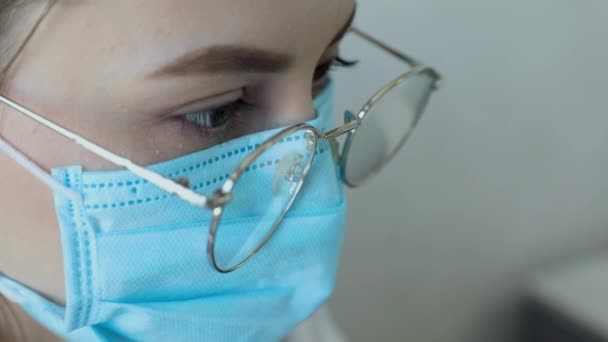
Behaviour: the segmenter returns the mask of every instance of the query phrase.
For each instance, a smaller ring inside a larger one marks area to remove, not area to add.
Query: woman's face
[[[20,56],[5,96],[118,154],[144,165],[175,158],[250,132],[308,120],[313,116],[312,97],[324,87],[324,68],[337,54],[337,40],[349,24],[355,5],[353,0],[310,0],[304,1],[146,0],[66,1],[59,0]],[[63,298],[63,281],[58,227],[55,222],[51,192],[9,159],[0,154],[0,217],[4,217],[0,229],[0,271],[62,302]],[[20,149],[46,169],[73,164],[82,165],[88,170],[111,169],[111,165],[43,127],[3,106],[0,110],[0,135]],[[204,123],[196,124],[185,119],[186,114],[203,113]]]

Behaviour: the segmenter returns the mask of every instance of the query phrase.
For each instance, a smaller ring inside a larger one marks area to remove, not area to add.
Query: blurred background
[[[608,329],[608,257],[604,257],[608,249],[608,89],[606,82],[608,2],[599,0],[523,0],[501,1],[467,0],[360,0],[355,25],[408,52],[441,71],[445,78],[444,86],[433,97],[426,112],[406,147],[386,170],[363,187],[349,192],[350,212],[338,283],[331,307],[339,323],[353,341],[479,342],[504,341],[604,341],[600,331],[583,336],[582,330]],[[364,82],[350,82],[338,72],[338,109],[360,109],[368,82],[378,88],[377,75],[371,70],[363,78]],[[367,52],[355,45],[345,47],[345,57],[366,60]],[[540,332],[525,332],[546,326],[555,333],[555,327],[572,327],[550,338]]]

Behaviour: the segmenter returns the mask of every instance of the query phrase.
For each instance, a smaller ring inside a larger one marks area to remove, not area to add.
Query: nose
[[[276,127],[290,125],[304,122],[315,118],[316,113],[314,109],[311,84],[307,77],[299,77],[291,76],[270,83],[247,92],[244,100],[253,102],[266,113],[271,116],[271,120]]]

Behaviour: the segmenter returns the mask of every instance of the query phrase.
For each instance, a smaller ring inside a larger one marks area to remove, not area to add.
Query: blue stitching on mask
[[[261,144],[257,144],[244,146],[218,156],[212,157],[205,161],[199,163],[184,167],[180,170],[167,174],[165,177],[171,178],[195,169],[199,169],[202,167],[213,164],[221,159],[226,159],[227,157],[236,156],[241,153],[244,153],[258,148]],[[129,186],[148,183],[146,180],[136,179],[133,180],[116,182],[116,184],[112,182],[104,183],[83,184],[82,189],[95,189],[109,187],[107,188]],[[282,139],[277,143],[284,143],[286,139]],[[297,136],[296,136],[298,141],[302,137]]]
[[[83,220],[84,216],[84,212],[80,203],[76,203],[71,200],[67,200],[67,209],[69,214],[71,227],[69,228],[70,238],[74,251],[73,256],[74,258],[71,263],[72,275],[72,294],[77,298],[71,308],[72,312],[73,320],[68,323],[72,326],[81,327],[86,323],[89,318],[92,304],[92,267],[90,246],[91,244],[90,231],[82,228],[86,226],[86,221]],[[79,173],[71,173],[64,169],[64,186],[79,190],[81,185]]]
[[[118,230],[106,232],[100,232],[96,235],[101,238],[114,236],[147,234],[152,232],[173,231],[186,229],[199,228],[202,226],[208,226],[211,221],[209,220],[196,220],[191,222],[168,225],[164,225],[149,227],[142,229],[137,228],[133,229]],[[303,219],[312,216],[321,216],[340,215],[338,212],[346,203],[343,196],[340,196],[338,200],[335,203],[328,207],[319,208],[318,210],[308,211],[301,210],[297,212],[290,211],[285,218],[294,219]],[[248,217],[229,218],[225,219],[221,222],[228,224],[241,224],[253,222],[259,222],[261,216],[257,215],[246,216]]]
[[[160,196],[148,197],[144,199],[132,200],[126,202],[122,202],[109,204],[102,204],[86,205],[85,208],[87,210],[98,210],[102,209],[122,207],[126,207],[138,204],[154,202],[174,197],[172,195],[166,194]],[[192,189],[195,190],[201,189],[212,185],[229,178],[229,173],[224,176],[217,177],[211,180],[203,181],[193,186]],[[267,166],[275,165],[281,160],[272,160],[270,161],[266,161],[255,164],[250,167],[246,168],[245,173],[255,170],[261,169]],[[328,151],[328,149],[320,148],[317,152],[318,156]]]
[[[81,290],[80,295],[82,299],[82,311],[80,311],[80,324],[83,325],[90,319],[92,300],[92,267],[90,245],[90,233],[86,228],[87,224],[85,220],[83,211],[81,207],[76,208],[72,206],[74,218],[76,209],[78,209],[79,219],[78,225],[75,225],[78,237],[80,257],[80,262],[84,269],[80,268],[85,276],[85,280],[81,279],[80,282]],[[77,186],[81,184],[80,180],[76,174],[73,184]]]
[[[74,271],[74,285],[77,286],[78,291],[77,292],[78,294],[82,293],[81,276],[81,258],[79,244],[79,233],[77,228],[74,232],[76,236],[73,244],[74,244],[75,253],[74,254],[75,259],[73,263]],[[77,321],[77,325],[81,327],[82,315],[82,306],[77,304],[74,311]],[[72,201],[68,201],[68,207],[73,227],[76,227],[74,206]],[[68,188],[71,188],[70,184],[71,184],[69,177],[71,175],[67,172],[65,172],[65,183]]]
[[[85,246],[87,254],[86,264],[87,266],[87,273],[89,274],[87,283],[90,297],[90,301],[87,303],[91,306],[87,313],[87,322],[90,322],[91,316],[94,318],[98,317],[100,309],[100,305],[97,301],[101,298],[103,298],[101,293],[94,293],[95,288],[94,284],[96,283],[95,274],[93,270],[93,258],[91,257],[93,253],[91,249],[92,244],[91,241],[95,236],[91,229],[87,229],[85,239]],[[88,219],[85,215],[84,210],[81,206],[80,209],[81,217],[84,221]],[[86,226],[90,227],[87,220],[82,226]]]
[[[69,209],[75,236],[74,244],[75,254],[75,285],[77,286],[79,299],[77,302],[75,313],[77,326],[83,326],[86,321],[89,308],[89,303],[87,299],[87,293],[85,287],[88,283],[89,273],[86,268],[83,268],[83,262],[86,267],[86,259],[83,255],[84,251],[86,254],[86,247],[83,246],[83,231],[80,225],[77,221],[76,209],[73,201],[69,201]],[[72,183],[70,178],[70,174],[66,173],[66,185],[70,188]],[[88,279],[83,279],[83,275]],[[80,216],[82,217],[82,212]]]
[[[87,297],[89,298],[86,302],[86,309],[85,313],[84,322],[88,322],[90,318],[91,312],[90,304],[91,304],[93,294],[92,287],[92,266],[90,246],[90,235],[88,231],[84,229],[83,234],[83,238],[84,244],[83,248],[85,256],[84,262],[85,266],[85,272],[87,275],[86,281]],[[80,210],[81,220],[84,220],[84,215],[82,214],[82,210]],[[83,221],[81,226],[85,227],[87,223]]]

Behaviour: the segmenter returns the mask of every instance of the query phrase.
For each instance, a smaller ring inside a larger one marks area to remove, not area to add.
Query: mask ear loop
[[[6,155],[24,168],[35,177],[37,178],[50,188],[58,192],[62,195],[74,201],[82,202],[82,198],[81,194],[73,190],[68,188],[53,177],[33,161],[26,157],[23,153],[19,151],[2,138],[0,136],[0,151],[3,151]]]
[[[6,104],[16,110],[23,115],[43,125],[88,150],[118,166],[121,166],[165,191],[178,196],[183,200],[195,206],[203,208],[209,208],[208,203],[208,198],[165,177],[144,167],[135,164],[129,160],[119,156],[101,147],[71,131],[58,125],[51,121],[0,95],[0,101]],[[30,163],[26,163],[28,170],[30,170]],[[41,169],[34,162],[35,168]],[[17,151],[13,148],[8,148],[14,151]],[[44,172],[50,177],[49,173]]]

